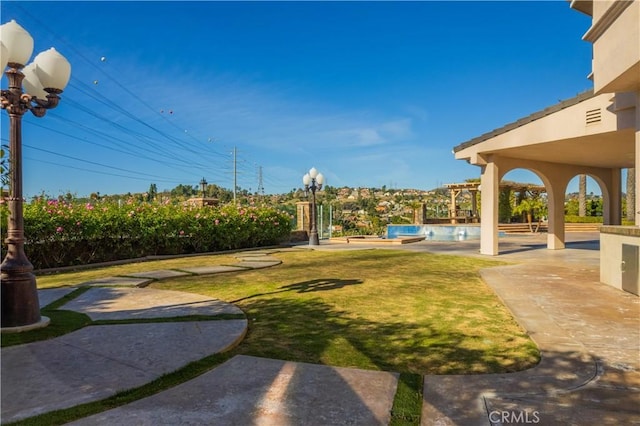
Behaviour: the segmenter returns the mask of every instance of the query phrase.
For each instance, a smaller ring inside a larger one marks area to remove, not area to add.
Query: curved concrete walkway
[[[219,300],[196,294],[143,288],[152,281],[182,276],[220,273],[264,268],[281,264],[280,260],[269,256],[267,252],[248,252],[237,256],[238,263],[224,266],[206,266],[181,270],[158,270],[104,278],[85,282],[73,287],[39,290],[40,307],[44,307],[81,287],[91,288],[60,308],[86,314],[93,320],[120,320],[134,323],[107,325],[93,325],[54,339],[2,349],[1,364],[2,402],[1,421],[5,423],[52,411],[106,398],[122,390],[138,387],[204,357],[230,349],[239,343],[246,333],[248,322],[239,308]],[[191,315],[212,316],[210,321],[170,322],[171,318]],[[165,318],[170,321],[153,323],[135,323],[136,320]],[[238,319],[214,320],[216,315],[234,316]]]
[[[194,315],[238,315],[244,318],[182,322],[132,323],[113,325],[93,325],[57,338],[3,349],[1,358],[2,402],[2,424],[106,398],[120,391],[137,387],[204,357],[230,349],[242,340],[247,330],[247,321],[240,309],[227,303],[196,294],[143,288],[152,281],[191,274],[212,274],[264,268],[281,264],[272,254],[278,251],[253,251],[237,254],[238,264],[221,266],[206,266],[176,270],[159,270],[88,281],[72,288],[40,290],[40,305],[44,307],[80,287],[91,288],[59,308],[87,314],[93,321],[158,319]],[[328,425],[332,424],[383,425],[388,423],[398,378],[395,373],[333,367],[244,356],[237,356],[209,372],[168,390],[130,404],[73,422],[88,425],[179,425],[183,424],[250,425]]]
[[[511,374],[425,377],[422,425],[571,424],[640,424],[640,298],[599,283],[597,234],[590,236],[580,235],[562,251],[538,250],[545,242],[538,236],[501,239],[502,260],[514,261],[518,264],[484,270],[481,274],[539,346],[543,361],[533,369]],[[359,425],[388,424],[398,376],[393,373],[340,368],[249,357],[238,355],[206,374],[153,396],[81,420],[73,424],[114,424],[327,425],[342,424]],[[94,400],[147,381],[185,361],[184,357],[198,347],[200,358],[233,345],[246,330],[246,320],[92,326],[51,341],[2,350],[2,422],[79,403],[84,396]],[[120,299],[125,307],[119,315],[135,317],[181,315],[191,307],[201,313],[236,308],[195,294],[190,301],[181,293],[135,288],[95,287],[70,304],[91,316],[112,315]],[[478,257],[477,242],[440,243],[427,241],[392,248]],[[314,249],[327,250],[378,248],[340,244],[324,244]],[[248,252],[245,265],[267,259],[273,252]],[[94,357],[99,358],[92,367],[73,376],[73,370]],[[42,395],[62,393],[53,403],[40,399]],[[129,279],[162,278],[146,273]],[[127,301],[140,294],[139,304]],[[13,400],[20,394],[23,402]]]

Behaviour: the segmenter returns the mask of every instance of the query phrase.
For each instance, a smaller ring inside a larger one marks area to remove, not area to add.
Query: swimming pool
[[[439,241],[456,241],[475,240],[480,239],[480,224],[458,225],[435,225],[425,224],[423,225],[387,225],[387,238],[394,238],[412,236],[424,236],[426,240]]]

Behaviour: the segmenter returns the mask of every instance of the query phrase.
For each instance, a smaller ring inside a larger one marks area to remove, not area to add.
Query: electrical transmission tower
[[[260,195],[264,195],[263,175],[262,170],[262,166],[259,166],[258,173],[258,182],[257,193]]]

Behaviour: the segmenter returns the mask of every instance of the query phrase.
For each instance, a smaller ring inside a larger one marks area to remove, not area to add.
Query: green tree
[[[504,223],[511,223],[511,218],[514,213],[512,207],[514,203],[514,198],[512,190],[509,188],[505,188],[500,191],[499,196],[499,222]]]
[[[186,198],[191,197],[197,194],[197,188],[194,186],[180,184],[173,188],[170,192],[171,196],[174,197],[182,197]]]
[[[635,176],[635,168],[627,168],[626,193],[626,219],[629,221],[635,221],[635,203],[636,199]]]
[[[216,199],[218,199],[221,204],[225,204],[229,202],[233,199],[233,192],[230,190],[219,186],[215,184],[208,184],[206,192]]]
[[[577,198],[571,198],[565,202],[565,215],[572,216],[578,216],[579,214],[579,202]]]
[[[517,206],[512,210],[516,214],[525,214],[526,216],[528,225],[531,232],[537,232],[539,229],[543,218],[547,213],[547,201],[540,193],[534,192],[523,198]],[[533,218],[537,218],[538,222],[535,231],[532,227]]]
[[[155,183],[151,183],[149,189],[147,193],[147,199],[146,201],[150,202],[155,200],[157,195],[157,187]]]

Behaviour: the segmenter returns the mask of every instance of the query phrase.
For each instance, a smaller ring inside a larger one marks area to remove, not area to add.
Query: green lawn
[[[271,268],[214,275],[182,277],[153,283],[151,287],[204,294],[236,304],[244,311],[249,321],[249,331],[244,341],[229,353],[210,356],[139,388],[122,392],[107,399],[31,418],[19,423],[24,425],[61,424],[145,397],[201,374],[236,354],[243,354],[287,360],[357,368],[393,371],[401,373],[392,413],[392,425],[418,425],[420,420],[422,376],[426,374],[467,374],[511,372],[534,366],[540,360],[537,348],[490,289],[479,278],[478,269],[502,264],[491,260],[391,250],[327,251],[287,250],[273,254],[284,263]],[[94,278],[151,270],[238,263],[231,255],[213,255],[149,262],[38,277],[38,287],[45,288],[74,284]],[[45,312],[53,319],[50,326],[39,331],[3,336],[3,346],[52,337],[93,323],[86,316],[59,310],[55,303]]]
[[[390,250],[326,251],[281,252],[276,255],[284,264],[273,268],[213,276],[182,278],[154,283],[151,287],[200,293],[231,302],[243,309],[250,321],[250,333],[237,351],[244,354],[331,365],[427,374],[464,374],[505,372],[523,369],[534,365],[539,359],[536,347],[489,288],[479,278],[478,269],[499,264],[488,260]]]

